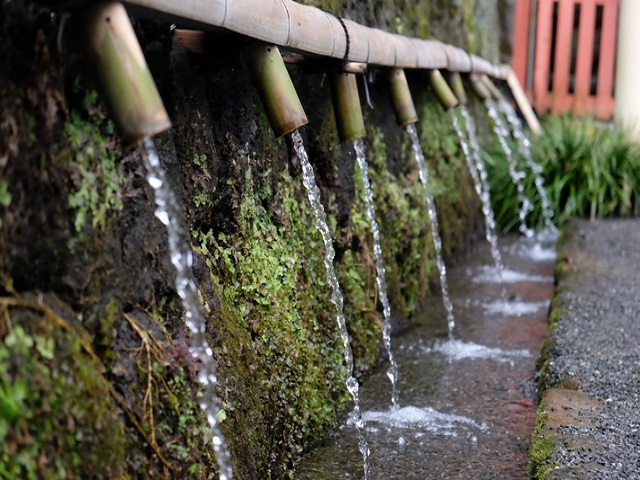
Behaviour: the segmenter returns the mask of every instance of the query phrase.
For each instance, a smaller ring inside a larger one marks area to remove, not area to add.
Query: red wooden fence
[[[513,57],[513,68],[521,83],[525,85],[534,106],[540,114],[550,110],[555,113],[571,111],[578,115],[593,113],[599,118],[608,119],[612,116],[614,107],[614,83],[616,44],[619,0],[516,0]]]

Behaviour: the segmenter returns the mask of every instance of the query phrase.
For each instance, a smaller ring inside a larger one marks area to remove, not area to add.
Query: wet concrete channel
[[[362,384],[361,399],[366,420],[366,434],[371,450],[370,479],[375,480],[475,479],[527,479],[527,453],[534,421],[537,397],[534,381],[536,359],[547,333],[549,303],[554,289],[554,245],[537,243],[517,236],[502,236],[499,242],[505,268],[503,285],[507,304],[502,297],[502,286],[495,282],[496,277],[487,242],[481,242],[470,257],[447,271],[456,320],[453,342],[447,341],[447,326],[445,312],[439,297],[433,296],[418,321],[418,326],[400,336],[394,336],[392,344],[399,367],[399,390],[401,411],[391,415],[390,384],[383,367]],[[358,450],[355,428],[346,425],[307,455],[296,470],[295,478],[310,480],[363,478],[362,458]]]

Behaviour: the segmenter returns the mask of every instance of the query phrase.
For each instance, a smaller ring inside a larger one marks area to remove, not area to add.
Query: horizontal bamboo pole
[[[509,68],[495,65],[462,49],[436,41],[407,37],[364,26],[346,19],[341,22],[335,15],[314,7],[302,5],[291,0],[127,0],[128,4],[186,20],[203,28],[222,28],[283,47],[311,54],[367,64],[408,69],[446,69],[451,71],[483,73],[498,79],[507,80]],[[347,53],[347,31],[349,40]]]
[[[480,74],[507,81],[531,129],[535,132],[540,132],[539,123],[510,66],[493,64],[460,48],[437,41],[407,37],[360,25],[347,19],[339,19],[336,15],[314,7],[302,5],[291,0],[127,0],[126,3],[148,15],[162,16],[182,20],[186,25],[205,30],[214,30],[221,28],[293,50],[305,53],[338,59],[348,62],[406,69],[448,70],[454,72]]]

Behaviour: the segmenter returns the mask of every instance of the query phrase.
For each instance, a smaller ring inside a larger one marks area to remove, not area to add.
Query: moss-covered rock
[[[65,30],[58,45],[60,18],[30,3],[11,1],[0,5],[0,114],[0,441],[3,447],[0,475],[32,478],[98,477],[103,478],[207,478],[217,470],[208,426],[198,406],[197,364],[191,359],[179,301],[173,285],[173,267],[167,254],[166,231],[155,217],[152,193],[145,182],[140,149],[123,147],[115,135],[94,78]],[[237,479],[290,478],[301,451],[337,424],[349,399],[344,382],[346,373],[322,257],[322,243],[305,198],[299,164],[287,139],[275,140],[251,82],[242,69],[225,69],[189,55],[171,38],[169,24],[136,19],[136,30],[175,128],[155,139],[165,168],[180,205],[195,253],[194,272],[205,308],[209,337],[220,372],[221,426],[229,443]],[[302,130],[331,226],[358,378],[363,378],[380,361],[381,323],[371,251],[373,247],[352,146],[338,143],[328,89],[318,71],[289,67],[311,123]],[[397,327],[408,325],[436,277],[427,211],[407,132],[395,124],[386,86],[380,75],[368,86],[375,109],[365,108],[368,135],[366,143],[394,319]],[[450,259],[473,238],[479,210],[448,115],[432,100],[424,73],[408,74],[420,114],[421,143],[430,168],[445,251]],[[409,35],[440,38],[482,54],[494,46],[487,18],[471,0],[452,2],[417,1],[347,2],[311,0],[307,1],[366,24]]]

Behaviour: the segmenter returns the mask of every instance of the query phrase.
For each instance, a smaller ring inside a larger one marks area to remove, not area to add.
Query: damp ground
[[[500,247],[505,267],[503,284],[498,284],[487,242],[481,242],[470,257],[447,271],[456,322],[453,341],[448,339],[446,315],[440,298],[434,296],[425,307],[416,327],[393,339],[392,344],[399,367],[400,410],[391,412],[390,384],[385,372],[386,364],[362,385],[361,398],[371,456],[370,479],[375,480],[444,478],[461,479],[527,479],[528,453],[537,403],[536,388],[533,380],[536,360],[547,332],[549,302],[554,288],[553,272],[555,258],[553,245],[517,237],[501,237]],[[346,418],[343,426],[309,453],[298,466],[295,478],[309,480],[363,478],[363,468],[355,429]]]

